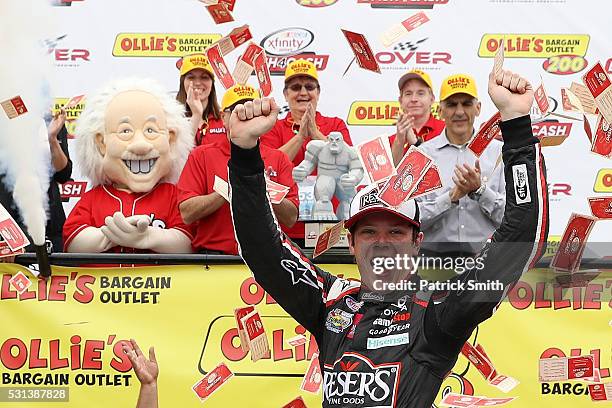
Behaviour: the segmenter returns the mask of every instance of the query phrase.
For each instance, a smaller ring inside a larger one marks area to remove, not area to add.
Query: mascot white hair
[[[110,102],[119,94],[123,92],[138,90],[146,92],[156,97],[165,112],[168,128],[174,130],[176,134],[176,143],[174,148],[171,152],[172,169],[162,181],[176,183],[184,165],[193,146],[193,138],[190,125],[184,114],[184,107],[173,98],[153,79],[129,78],[111,82],[87,99],[86,105],[78,120],[76,130],[76,147],[81,173],[87,176],[93,186],[109,183],[109,177],[105,175],[102,164],[102,156],[96,144],[96,134],[104,134],[106,108]]]
[[[76,128],[76,158],[82,173],[91,180],[92,188],[83,195],[64,224],[64,244],[66,252],[139,252],[182,253],[191,252],[192,230],[183,222],[178,209],[176,184],[193,144],[190,124],[184,114],[184,108],[177,102],[156,81],[149,79],[130,78],[111,82],[94,94],[87,97],[86,107],[78,120]]]

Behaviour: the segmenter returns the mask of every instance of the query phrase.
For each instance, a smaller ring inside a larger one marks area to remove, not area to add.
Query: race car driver
[[[419,230],[418,206],[410,200],[393,209],[378,201],[373,186],[356,196],[351,206],[350,217],[345,223],[350,232],[349,243],[361,276],[361,282],[337,278],[314,265],[282,235],[266,197],[263,163],[259,152],[258,138],[274,125],[279,110],[273,99],[255,100],[235,108],[230,121],[232,148],[229,170],[232,215],[241,255],[257,280],[284,309],[315,336],[320,350],[319,358],[323,375],[323,407],[398,407],[421,408],[431,406],[445,377],[454,366],[461,348],[477,325],[491,316],[513,283],[542,255],[548,231],[545,168],[538,141],[532,134],[529,112],[533,99],[533,90],[528,81],[516,74],[504,70],[489,77],[489,95],[501,114],[507,202],[503,221],[481,253],[484,267],[472,269],[452,279],[458,282],[485,282],[496,279],[503,287],[488,291],[462,290],[451,291],[444,299],[432,300],[432,292],[413,289],[397,291],[380,290],[381,283],[399,283],[402,279],[419,280],[418,275],[407,270],[389,269],[378,275],[373,272],[374,258],[416,254],[423,235]]]

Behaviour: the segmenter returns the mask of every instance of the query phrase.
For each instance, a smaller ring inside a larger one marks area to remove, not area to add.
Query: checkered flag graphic
[[[397,43],[394,47],[393,49],[397,51],[398,50],[405,51],[403,50],[415,51],[417,50],[419,45],[428,39],[429,38],[424,38],[414,42],[412,41]]]

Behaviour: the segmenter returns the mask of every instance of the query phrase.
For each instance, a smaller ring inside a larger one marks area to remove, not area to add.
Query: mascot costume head
[[[176,201],[176,183],[193,144],[193,138],[188,120],[184,117],[184,109],[159,85],[153,80],[133,78],[111,82],[95,94],[88,97],[86,107],[78,120],[76,131],[76,157],[82,173],[89,178],[92,188],[81,199],[67,220],[64,229],[65,249],[70,252],[125,252],[129,249],[145,251],[182,253],[190,251],[191,233],[189,228],[182,222]]]
[[[76,132],[77,155],[83,174],[87,176],[93,185],[112,184],[120,188],[126,188],[133,192],[148,192],[160,181],[176,183],[193,144],[190,126],[183,113],[184,109],[153,80],[141,79],[127,79],[110,83],[99,92],[88,99],[86,106],[78,121]]]

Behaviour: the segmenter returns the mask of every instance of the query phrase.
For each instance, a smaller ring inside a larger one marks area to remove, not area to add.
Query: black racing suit
[[[229,166],[232,216],[241,254],[259,284],[296,320],[315,336],[320,350],[319,358],[323,375],[323,407],[408,407],[423,408],[431,406],[445,377],[454,366],[461,348],[477,325],[491,316],[511,285],[542,255],[548,232],[548,219],[545,170],[538,140],[533,135],[529,117],[525,116],[501,123],[507,199],[503,221],[481,253],[484,258],[484,268],[470,270],[454,278],[462,282],[496,280],[503,282],[504,289],[490,291],[462,290],[452,291],[439,301],[428,291],[408,290],[384,295],[368,292],[355,280],[346,280],[332,275],[313,264],[282,234],[266,196],[263,162],[258,148],[242,149],[233,144]]]

